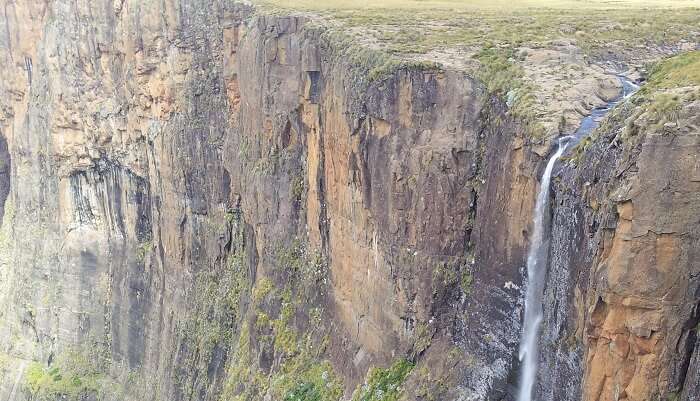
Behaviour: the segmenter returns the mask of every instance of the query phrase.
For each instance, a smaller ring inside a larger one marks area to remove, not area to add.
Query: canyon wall
[[[548,399],[566,399],[566,392],[581,391],[583,400],[641,400],[662,399],[697,400],[697,379],[698,327],[700,312],[697,256],[700,249],[697,208],[700,200],[698,181],[700,144],[697,133],[698,100],[684,93],[692,93],[692,87],[668,92],[682,100],[669,122],[642,99],[635,99],[622,105],[592,139],[583,144],[562,166],[553,203],[552,260],[545,299],[547,312],[545,335],[543,390]]]
[[[144,2],[126,0],[13,2],[0,0],[0,61],[7,75],[0,83],[0,321],[0,399],[56,399],[60,391],[40,378],[76,377],[82,384],[69,388],[116,400],[279,400],[313,390],[327,399],[350,398],[378,368],[406,365],[403,398],[419,400],[509,400],[516,382],[523,270],[538,173],[549,142],[532,138],[506,105],[468,75],[421,64],[387,62],[379,52],[356,46],[305,16],[269,16],[243,4],[211,0]],[[697,301],[698,187],[697,135],[689,122],[687,132],[670,126],[664,136],[642,130],[628,145],[616,145],[614,124],[577,159],[562,167],[556,187],[540,393],[548,399],[650,399],[677,393],[681,401],[698,399]]]
[[[137,371],[152,392],[153,399],[215,399],[229,375],[225,367],[243,359],[235,345],[245,341],[259,358],[249,364],[270,376],[294,353],[262,342],[265,332],[244,333],[240,327],[260,327],[261,313],[273,318],[280,314],[280,296],[254,297],[257,289],[271,285],[303,303],[288,324],[301,336],[309,330],[309,312],[319,309],[329,350],[317,358],[331,361],[349,395],[371,366],[386,366],[398,359],[451,351],[455,363],[473,370],[471,387],[458,390],[486,395],[496,378],[504,380],[513,359],[509,352],[517,343],[518,291],[503,289],[503,282],[519,282],[527,217],[491,226],[487,222],[502,211],[526,217],[535,178],[502,173],[522,169],[524,148],[510,145],[518,126],[507,122],[503,107],[490,100],[478,82],[456,72],[397,67],[379,80],[367,77],[382,67],[366,56],[337,48],[321,29],[305,28],[306,18],[253,16],[248,6],[216,2],[149,3],[127,2],[39,2],[26,5],[7,3],[3,57],[13,75],[2,88],[9,95],[2,124],[12,166],[3,231],[3,350],[14,359],[6,374],[6,393],[26,370],[29,359],[49,367],[65,353],[89,353],[88,358],[119,381]],[[480,193],[520,192],[525,201],[501,193],[500,207],[476,212]],[[429,373],[461,381],[462,372],[440,361]],[[504,148],[514,159],[498,157]],[[265,389],[248,391],[261,398]]]

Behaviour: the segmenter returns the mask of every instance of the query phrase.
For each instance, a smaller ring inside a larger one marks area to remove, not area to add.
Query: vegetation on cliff
[[[692,51],[675,56],[657,63],[652,67],[648,81],[640,91],[635,103],[638,107],[634,114],[627,120],[625,136],[634,136],[640,131],[649,131],[664,132],[664,130],[682,130],[691,126],[683,127],[690,122],[688,113],[695,113],[688,106],[700,99],[700,51]]]
[[[296,240],[287,245],[279,244],[271,255],[278,268],[272,277],[259,277],[250,294],[249,314],[236,340],[236,344],[224,383],[220,400],[257,400],[269,393],[276,399],[288,401],[306,400],[329,401],[337,399],[342,395],[343,387],[332,367],[324,358],[327,345],[328,327],[324,321],[324,310],[319,306],[327,285],[327,266],[320,253],[310,250],[306,244]]]
[[[114,393],[118,387],[106,373],[106,360],[101,356],[85,349],[71,349],[60,353],[49,368],[37,362],[33,362],[28,366],[25,378],[25,388],[31,395],[33,399],[51,401],[58,399],[78,400],[96,396],[102,399],[107,394]]]
[[[670,89],[682,87],[700,86],[700,51],[690,51],[692,52],[683,53],[657,63],[651,70],[648,81],[641,90],[641,94],[647,93],[659,89]]]
[[[365,384],[355,392],[352,401],[397,401],[402,393],[401,387],[414,366],[414,364],[404,359],[400,359],[386,369],[374,368],[370,370]]]

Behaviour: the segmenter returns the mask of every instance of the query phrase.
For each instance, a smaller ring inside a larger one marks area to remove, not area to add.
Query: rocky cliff
[[[697,254],[699,250],[697,210],[700,192],[698,184],[698,88],[684,82],[669,84],[660,82],[673,73],[666,68],[675,63],[686,66],[680,75],[689,76],[698,68],[696,52],[663,65],[639,94],[619,108],[597,134],[581,145],[562,169],[554,201],[552,259],[546,299],[550,313],[544,341],[548,345],[547,358],[552,383],[550,399],[564,399],[555,389],[570,389],[568,376],[584,371],[580,382],[574,381],[574,387],[582,386],[583,400],[608,400],[697,399],[698,366],[697,361],[700,312]]]
[[[538,173],[553,137],[577,125],[582,113],[618,94],[616,80],[592,65],[569,43],[523,56],[526,77],[540,74],[555,58],[588,78],[572,81],[564,93],[581,98],[561,107],[562,95],[535,94],[563,120],[543,119],[544,134],[535,135],[534,124],[494,90],[492,75],[391,58],[377,50],[354,42],[311,14],[281,15],[230,1],[190,0],[153,2],[99,0],[95,1],[0,1],[0,63],[5,74],[0,84],[0,335],[0,399],[211,400],[336,400],[341,399],[512,400],[517,368],[524,264]],[[697,400],[698,378],[698,213],[700,205],[696,86],[659,88],[624,107],[562,164],[555,186],[540,395],[552,400]],[[658,106],[657,92],[680,92],[672,108]]]

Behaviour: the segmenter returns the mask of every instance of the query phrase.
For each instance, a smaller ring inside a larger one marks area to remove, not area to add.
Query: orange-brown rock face
[[[414,347],[417,327],[430,330],[424,335],[452,335],[441,326],[454,317],[454,311],[443,311],[449,301],[441,288],[442,274],[450,274],[449,286],[457,286],[460,274],[471,274],[464,254],[475,216],[481,137],[483,92],[475,82],[456,72],[403,71],[383,81],[369,82],[314,34],[304,30],[302,18],[261,19],[232,51],[231,62],[236,72],[231,75],[230,96],[241,101],[236,136],[231,138],[230,150],[245,148],[248,156],[231,159],[229,170],[243,179],[233,183],[233,192],[240,196],[247,222],[259,228],[255,235],[272,244],[292,235],[307,239],[312,248],[323,250],[328,256],[331,290],[330,311],[340,330],[336,345],[348,348],[339,367],[347,371],[353,381],[361,378],[368,366],[386,363]],[[266,64],[254,63],[256,56],[266,59]],[[270,266],[258,265],[263,276]],[[295,185],[301,185],[302,191],[295,193]]]
[[[611,195],[616,204],[618,219],[615,229],[605,233],[595,264],[593,292],[588,296],[589,320],[587,331],[588,343],[585,400],[647,400],[681,391],[689,356],[687,348],[693,346],[698,316],[697,281],[698,267],[695,259],[698,252],[698,213],[700,209],[700,183],[693,179],[693,172],[697,167],[700,144],[696,135],[680,133],[669,135],[649,134],[642,145],[636,164],[638,171],[626,177],[626,187],[619,188]]]
[[[688,391],[697,385],[697,362],[691,363],[698,342],[697,325],[700,318],[698,298],[698,266],[695,260],[699,250],[698,212],[700,193],[697,177],[699,143],[697,137],[697,101],[682,106],[677,124],[672,128],[655,128],[647,115],[623,110],[622,115],[633,121],[627,129],[637,129],[637,137],[629,138],[623,143],[616,142],[623,131],[618,123],[612,124],[573,172],[573,180],[564,185],[576,185],[582,199],[581,209],[569,208],[572,198],[563,192],[556,217],[579,223],[583,228],[579,234],[556,232],[584,249],[567,250],[567,244],[556,245],[553,252],[569,263],[578,296],[571,297],[573,313],[568,317],[572,347],[580,340],[583,372],[582,399],[587,401],[610,400],[697,399]],[[567,263],[551,268],[566,268]]]
[[[463,304],[470,298],[474,309],[469,318],[489,322],[497,307],[478,308],[496,298],[486,288],[502,289],[502,280],[517,282],[527,219],[518,217],[513,236],[504,243],[520,247],[502,258],[472,237],[477,219],[487,222],[494,214],[476,215],[478,195],[485,187],[531,195],[534,177],[499,178],[500,171],[521,171],[523,146],[513,146],[514,161],[502,160],[485,147],[488,139],[509,147],[518,125],[507,119],[501,103],[489,100],[479,83],[458,72],[402,68],[373,81],[301,17],[251,17],[249,7],[202,1],[154,2],[55,2],[23,6],[7,2],[13,18],[3,22],[11,33],[2,47],[3,63],[9,68],[1,90],[14,95],[3,99],[2,133],[8,152],[0,151],[4,208],[2,247],[3,269],[0,325],[3,349],[14,362],[1,381],[3,395],[29,391],[22,381],[28,368],[70,370],[61,364],[66,353],[100,353],[100,373],[116,377],[142,377],[130,391],[153,387],[152,399],[214,399],[236,373],[242,343],[249,344],[250,368],[274,378],[291,354],[279,341],[264,341],[280,324],[267,331],[262,315],[279,321],[283,304],[274,296],[301,297],[291,274],[314,267],[289,329],[305,337],[312,312],[321,316],[330,347],[316,359],[329,360],[350,395],[370,367],[431,352],[433,360],[446,351],[459,363],[471,328],[464,323]],[[492,352],[515,347],[517,291],[511,290],[501,302],[509,321],[483,327],[473,339],[481,348],[469,353],[471,370],[484,363],[488,369],[478,371],[478,387],[450,389],[454,397],[467,393],[483,397],[509,373],[510,357]],[[454,362],[430,368],[456,386],[462,374]],[[277,397],[276,388],[254,390],[256,397]],[[501,263],[493,278],[488,257]],[[528,209],[526,201],[514,200],[520,214]],[[480,227],[478,237],[501,238]],[[507,121],[500,127],[489,127],[489,118]],[[494,171],[480,171],[485,157]],[[442,345],[429,350],[432,340]],[[485,102],[497,105],[484,111]]]
[[[204,9],[205,4],[131,1],[25,2],[2,1],[0,52],[3,76],[0,86],[0,199],[4,207],[1,241],[0,351],[14,359],[1,374],[1,397],[22,400],[28,386],[23,376],[35,360],[45,368],[68,350],[99,354],[114,362],[98,369],[117,376],[121,370],[150,371],[143,381],[159,388],[151,397],[171,400],[174,389],[172,372],[182,340],[174,317],[186,310],[194,276],[202,265],[213,272],[230,251],[221,244],[231,231],[225,220],[229,190],[220,150],[228,123],[227,100],[211,67],[220,72],[221,27],[207,19],[217,16],[232,24],[247,8],[229,5],[212,14],[193,13],[191,8]]]

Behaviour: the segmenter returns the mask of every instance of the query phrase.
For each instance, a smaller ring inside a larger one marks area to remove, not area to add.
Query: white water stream
[[[551,175],[555,163],[564,152],[573,137],[567,136],[558,139],[558,149],[550,158],[541,179],[541,186],[537,196],[533,223],[534,229],[531,239],[531,245],[528,253],[527,264],[528,279],[526,292],[523,331],[520,344],[519,357],[521,364],[521,382],[517,401],[530,401],[532,396],[532,390],[536,379],[537,371],[539,328],[541,324],[543,315],[541,299],[544,287],[546,272],[548,245],[549,241],[544,236],[545,213],[548,206]]]
[[[553,169],[556,162],[569,147],[575,144],[594,130],[599,124],[602,118],[616,105],[630,96],[640,88],[624,76],[618,75],[623,87],[622,95],[600,108],[594,109],[588,117],[584,118],[574,135],[559,138],[557,150],[550,158],[540,181],[541,185],[536,200],[533,222],[533,232],[530,243],[527,260],[527,279],[523,328],[519,350],[519,359],[521,363],[521,374],[517,401],[533,401],[533,390],[537,379],[539,354],[538,347],[540,328],[543,318],[542,298],[546,280],[547,262],[549,250],[549,239],[545,234],[545,224],[549,203],[550,183]]]

